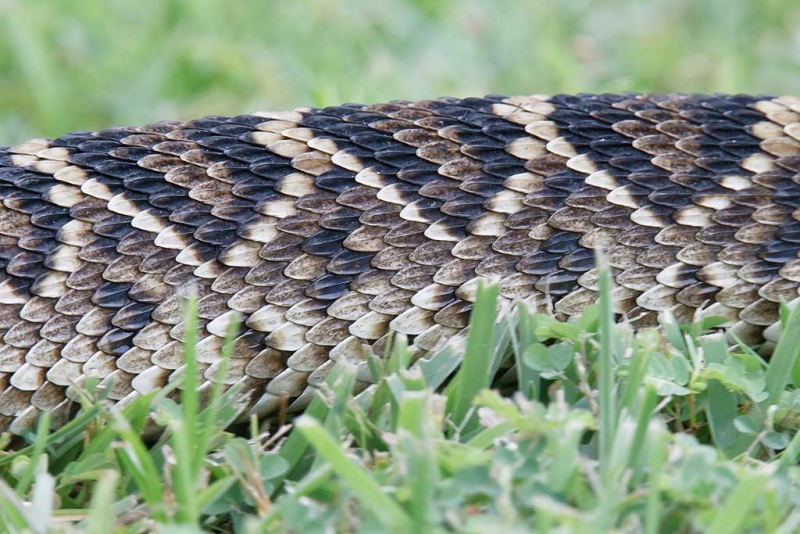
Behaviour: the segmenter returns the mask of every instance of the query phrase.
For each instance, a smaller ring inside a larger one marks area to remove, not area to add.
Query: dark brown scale
[[[329,273],[340,275],[355,275],[362,272],[374,263],[374,254],[355,252],[347,249],[343,249],[334,256],[326,268]]]

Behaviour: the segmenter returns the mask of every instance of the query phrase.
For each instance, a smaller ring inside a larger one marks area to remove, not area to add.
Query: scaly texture
[[[200,332],[199,355],[206,391],[217,372],[223,335],[237,312],[244,320],[225,384],[243,383],[252,414],[269,415],[288,399],[291,409],[301,408],[336,360],[362,362],[364,344],[380,352],[390,329],[410,335],[419,351],[435,350],[466,326],[479,277],[500,279],[502,300],[526,300],[534,308],[567,316],[578,314],[595,300],[594,249],[605,249],[613,269],[617,311],[652,325],[658,312],[669,310],[682,321],[690,320],[696,311],[728,317],[733,330],[746,341],[776,340],[779,301],[797,299],[800,282],[800,99],[781,97],[628,94],[451,99],[309,109],[74,133],[54,140],[36,139],[0,152],[0,427],[18,434],[31,427],[42,410],[53,411],[57,425],[69,418],[75,385],[92,375],[113,386],[109,398],[125,404],[182,373],[180,297],[191,287],[199,296]]]

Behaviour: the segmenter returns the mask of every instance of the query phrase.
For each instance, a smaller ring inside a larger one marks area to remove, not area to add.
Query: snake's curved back
[[[604,248],[613,269],[616,310],[652,324],[658,312],[671,310],[679,320],[690,320],[698,307],[728,318],[736,334],[753,343],[777,337],[778,302],[798,298],[800,231],[800,99],[783,97],[624,94],[470,98],[333,107],[161,123],[144,127],[73,133],[53,140],[36,139],[0,152],[0,427],[19,434],[31,426],[43,409],[53,411],[57,425],[69,417],[74,386],[93,374],[112,387],[110,399],[125,404],[183,372],[180,298],[190,289],[199,296],[200,335],[199,352],[205,390],[216,375],[223,337],[234,315],[245,319],[225,383],[242,383],[253,413],[270,414],[289,398],[290,408],[301,408],[336,360],[362,361],[364,344],[380,351],[390,329],[410,335],[421,352],[435,349],[466,327],[479,277],[499,279],[503,300],[524,299],[536,308],[566,316],[578,314],[595,299],[594,249]]]

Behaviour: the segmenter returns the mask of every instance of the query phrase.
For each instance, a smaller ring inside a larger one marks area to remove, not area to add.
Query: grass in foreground
[[[800,416],[800,396],[792,381],[798,374],[800,311],[784,312],[784,336],[769,364],[747,347],[729,347],[711,318],[682,328],[666,315],[661,328],[634,333],[629,324],[613,324],[608,277],[603,275],[600,303],[566,324],[521,308],[495,317],[496,287],[481,289],[468,338],[410,366],[412,355],[404,340],[398,336],[388,359],[369,357],[366,365],[375,385],[356,395],[357,369],[348,363],[336,366],[325,389],[293,426],[263,432],[254,421],[248,438],[224,431],[235,416],[236,391],[216,390],[201,404],[191,371],[180,387],[181,405],[168,399],[166,390],[143,397],[118,413],[110,413],[99,404],[103,392],[89,385],[81,416],[52,434],[44,417],[28,448],[0,456],[0,521],[8,532],[344,532],[649,532],[795,532],[800,524],[800,440],[796,431]],[[168,428],[167,435],[151,447],[140,439],[149,415]],[[188,328],[187,371],[193,370],[192,328]]]

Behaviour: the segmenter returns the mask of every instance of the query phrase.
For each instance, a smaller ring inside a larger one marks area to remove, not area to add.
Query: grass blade
[[[434,438],[430,418],[429,409],[430,393],[426,392],[407,392],[401,400],[400,407],[399,425],[401,429],[398,434],[399,440],[395,449],[399,461],[406,466],[404,484],[408,489],[409,499],[407,504],[415,532],[430,531],[430,518],[433,514],[431,509],[435,500],[436,487],[439,480],[439,466],[436,460],[435,450],[430,440]]]
[[[757,501],[764,493],[761,488],[768,480],[767,475],[753,474],[741,476],[738,484],[725,501],[717,513],[708,531],[709,534],[730,534],[741,531],[747,517]]]
[[[599,460],[602,466],[610,467],[613,443],[615,438],[615,430],[617,413],[615,409],[614,394],[614,369],[615,359],[612,348],[613,334],[612,328],[614,317],[611,290],[611,279],[610,270],[604,257],[598,252],[596,259],[598,276],[599,308],[598,313],[599,325],[600,348],[598,357],[599,363],[598,383],[600,419],[599,440]]]
[[[516,369],[519,390],[527,397],[531,399],[537,398],[541,399],[541,384],[542,380],[538,372],[526,365],[523,360],[523,355],[527,348],[538,341],[534,331],[535,327],[533,313],[523,301],[517,304],[518,330],[518,338],[512,331],[512,342],[514,345],[515,370]]]
[[[455,378],[457,384],[452,399],[452,417],[456,425],[463,426],[465,417],[470,409],[475,395],[483,389],[489,387],[492,377],[488,374],[492,363],[490,356],[492,352],[491,342],[494,336],[494,331],[498,288],[496,284],[485,285],[481,282],[478,289],[476,301],[472,312],[465,353],[461,368]]]
[[[661,526],[663,507],[660,492],[660,479],[667,460],[667,449],[669,445],[669,437],[652,421],[647,433],[652,437],[650,442],[648,463],[649,471],[649,485],[647,493],[645,515],[645,534],[656,534],[662,531]]]
[[[117,457],[124,472],[131,476],[141,493],[143,498],[150,508],[150,512],[155,520],[164,522],[168,520],[164,500],[164,488],[158,470],[155,465],[139,435],[135,433],[128,422],[120,414],[114,413],[116,426],[122,442],[116,449]]]
[[[172,467],[174,474],[173,484],[176,504],[175,518],[178,522],[198,526],[199,506],[197,500],[197,483],[205,452],[202,437],[198,435],[199,395],[198,390],[199,376],[196,348],[198,331],[197,298],[194,294],[183,300],[184,308],[183,318],[185,327],[184,349],[184,373],[182,377],[181,402],[180,412],[167,419],[170,430],[170,441],[175,453],[175,463]]]
[[[295,477],[299,475],[296,471],[307,453],[310,445],[303,433],[296,430],[291,432],[283,446],[281,447],[280,454],[287,462],[289,466],[288,472],[290,477]],[[304,412],[304,417],[309,417],[319,421],[325,420],[330,409],[321,396],[316,395]],[[331,386],[341,381],[342,375],[346,372],[344,366],[336,365],[331,370],[326,379],[326,383]],[[282,483],[288,477],[284,476],[274,480],[276,491],[282,487]]]
[[[0,525],[9,532],[17,532],[21,533],[28,532],[35,532],[26,512],[25,504],[7,484],[4,480],[0,479]]]
[[[36,476],[31,499],[31,521],[35,532],[48,532],[50,529],[53,513],[55,485],[55,478],[45,471],[43,468]]]
[[[768,396],[766,400],[761,403],[765,407],[777,403],[779,398],[790,378],[794,380],[795,385],[800,384],[800,365],[798,361],[800,354],[800,306],[795,306],[781,332],[780,339],[769,363],[766,375],[766,389]]]
[[[196,420],[199,410],[198,379],[198,364],[196,354],[196,348],[198,332],[197,298],[194,294],[183,300],[184,306],[183,318],[184,322],[184,364],[185,368],[182,379],[182,389],[180,395],[186,432],[193,432],[197,429]],[[196,443],[193,438],[190,443]]]
[[[224,379],[227,373],[234,347],[234,341],[240,325],[240,321],[237,316],[229,322],[221,354],[221,359],[212,388],[210,399],[207,406],[202,415],[199,442],[198,440],[197,461],[199,462],[208,450],[214,433],[219,431],[217,419],[221,406],[225,383]]]
[[[313,446],[317,453],[329,463],[337,474],[346,482],[357,497],[368,510],[388,529],[394,531],[410,531],[411,519],[401,507],[392,499],[385,494],[382,489],[364,468],[349,458],[342,449],[339,441],[329,434],[317,420],[307,416],[301,416],[296,422],[296,426],[308,442]]]
[[[738,414],[738,402],[737,395],[729,390],[723,385],[716,381],[709,381],[707,391],[708,401],[705,408],[710,430],[715,443],[724,451],[733,453],[732,448],[736,443],[741,435],[734,425],[734,421]],[[707,363],[713,363],[724,364],[727,354],[727,347],[723,335],[714,335],[701,337],[701,345]]]
[[[114,521],[115,511],[113,506],[116,493],[116,489],[119,479],[119,472],[110,470],[103,473],[96,484],[94,493],[92,498],[90,512],[86,526],[86,534],[108,534],[110,526],[114,525]]]
[[[40,459],[43,458],[44,449],[48,441],[47,437],[49,433],[51,414],[48,412],[43,412],[39,419],[36,432],[37,438],[34,445],[26,470],[20,478],[15,489],[17,494],[20,496],[26,495],[36,475]]]
[[[650,360],[652,352],[646,350],[637,352],[632,359],[628,374],[621,397],[619,407],[621,411],[624,410],[628,413],[635,413],[637,400],[639,399],[639,393],[643,385]]]

